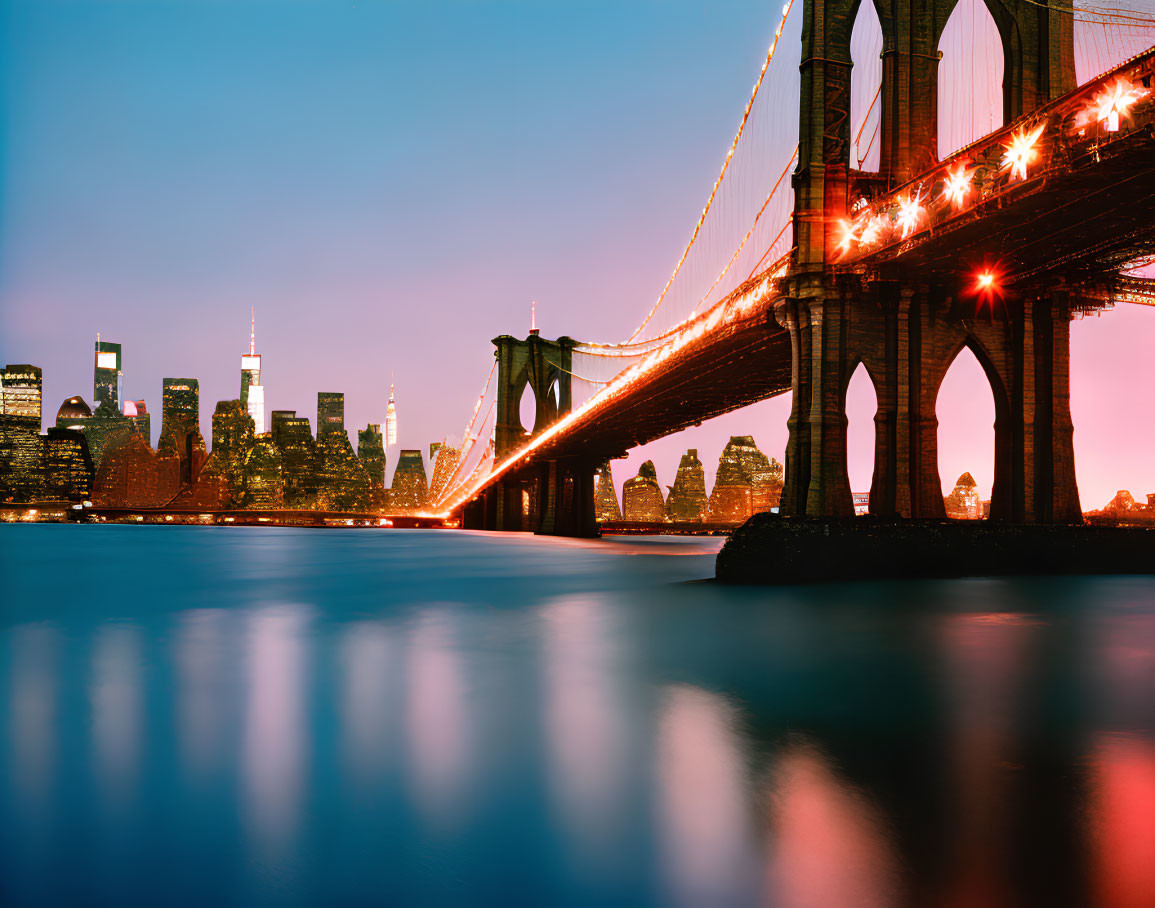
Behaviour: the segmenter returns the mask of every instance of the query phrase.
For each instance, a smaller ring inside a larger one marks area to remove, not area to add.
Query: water
[[[550,904],[847,906],[852,905],[1155,905],[1155,580],[1132,578],[873,584],[758,590],[685,582],[711,575],[718,540],[654,539],[590,542],[434,532],[0,525],[0,905]]]

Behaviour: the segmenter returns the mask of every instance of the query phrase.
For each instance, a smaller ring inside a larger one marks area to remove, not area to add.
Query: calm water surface
[[[732,589],[687,581],[711,576],[718,540],[654,539],[585,542],[465,533],[0,525],[0,905],[545,904],[847,906],[852,905],[1155,905],[1155,578],[871,584],[770,590]]]

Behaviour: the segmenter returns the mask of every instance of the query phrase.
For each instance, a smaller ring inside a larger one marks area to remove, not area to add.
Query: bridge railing
[[[1005,197],[1029,191],[1047,176],[1090,154],[1095,160],[1114,143],[1155,124],[1155,47],[1062,97],[967,146],[894,191],[873,200],[861,197],[852,204],[852,216],[840,223],[841,262],[850,264],[885,251],[900,252],[924,239],[928,232],[958,220]]]

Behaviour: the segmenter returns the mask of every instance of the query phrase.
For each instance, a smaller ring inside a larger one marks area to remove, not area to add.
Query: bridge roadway
[[[1092,97],[1121,75],[1155,90],[1155,48],[959,151],[909,183],[872,201],[858,217],[883,216],[894,226],[899,199],[920,191],[929,202],[915,233],[901,240],[896,225],[873,247],[852,248],[835,270],[873,280],[901,271],[961,285],[981,261],[998,260],[1007,285],[1029,277],[1032,287],[1078,275],[1110,282],[1121,264],[1155,251],[1155,104],[1146,104],[1117,136],[1099,134],[1094,123],[1082,134],[1073,125],[1078,112],[1088,107]],[[604,393],[553,425],[501,463],[484,480],[467,485],[446,504],[454,512],[505,476],[542,462],[577,457],[597,460],[623,456],[627,450],[722,414],[786,392],[791,388],[791,348],[788,333],[773,319],[781,266],[777,264],[730,295],[736,312],[715,329],[694,334],[695,322],[687,326],[686,335],[668,342],[669,353],[657,366],[615,379]],[[1023,179],[1015,181],[999,162],[1012,134],[1044,125],[1037,162]],[[959,210],[942,202],[942,176],[961,165],[983,168],[987,171],[971,204]]]

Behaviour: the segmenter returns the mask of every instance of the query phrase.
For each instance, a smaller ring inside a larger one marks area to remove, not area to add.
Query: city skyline
[[[257,3],[222,7],[173,1],[160,13],[78,5],[10,3],[3,74],[23,91],[5,107],[4,205],[0,217],[0,358],[44,367],[46,400],[56,402],[87,388],[87,358],[66,353],[100,331],[125,346],[124,398],[147,400],[155,413],[163,376],[197,375],[206,401],[236,398],[235,338],[243,338],[252,306],[261,311],[265,408],[307,411],[316,389],[343,386],[350,425],[385,424],[384,394],[395,383],[402,412],[399,449],[460,435],[492,355],[489,337],[527,331],[532,299],[543,336],[599,340],[628,334],[663,285],[713,178],[779,11],[760,2],[623,7],[597,3],[562,11],[513,4],[317,11],[289,3],[270,21]],[[1145,488],[1155,430],[1142,389],[1155,382],[1155,366],[1145,354],[1151,311],[1123,307],[1072,326],[1072,407],[1080,488],[1087,503],[1106,501],[1120,487]],[[940,404],[943,484],[968,470],[989,493],[993,444],[988,393],[970,361],[951,370]],[[751,433],[768,453],[784,450],[789,400],[782,396],[631,452],[621,471],[632,476],[645,459],[672,465],[688,447],[720,448],[731,434]],[[857,384],[851,388],[850,471],[855,490],[868,487],[873,403]],[[792,130],[798,117],[785,91],[782,130]],[[799,19],[786,23],[786,47],[797,46]]]

